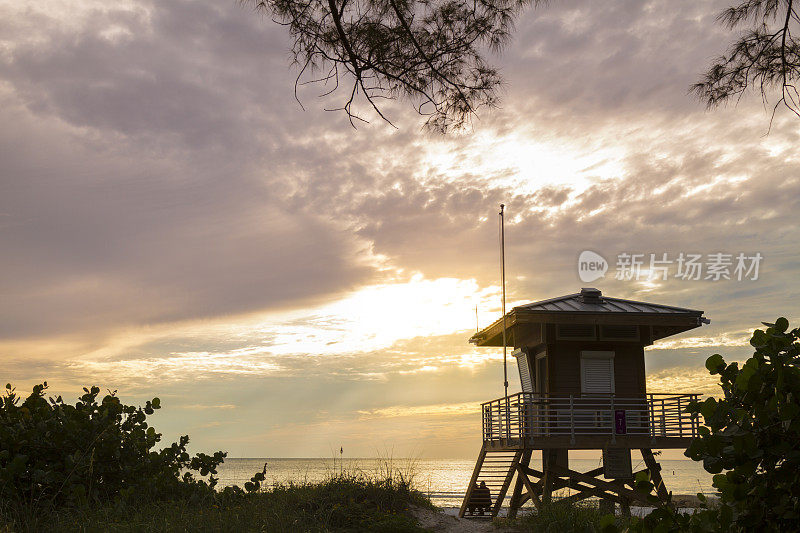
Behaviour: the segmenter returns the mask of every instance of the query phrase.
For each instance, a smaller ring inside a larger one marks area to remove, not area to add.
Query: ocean
[[[344,472],[383,477],[389,471],[407,476],[413,476],[413,482],[420,491],[429,495],[435,504],[442,507],[456,507],[460,505],[475,465],[475,460],[345,458],[341,459],[321,458],[227,458],[217,471],[220,479],[219,487],[234,485],[243,486],[256,472],[260,472],[266,462],[266,485],[320,481],[335,473]],[[700,492],[709,495],[716,493],[711,482],[711,475],[702,468],[702,464],[686,459],[672,460],[658,460],[662,466],[662,474],[666,487],[675,494],[696,494]],[[580,471],[587,471],[598,467],[602,463],[598,460],[570,458],[570,468]],[[541,461],[533,459],[531,467],[541,469]],[[635,459],[634,454],[634,471],[645,467]]]

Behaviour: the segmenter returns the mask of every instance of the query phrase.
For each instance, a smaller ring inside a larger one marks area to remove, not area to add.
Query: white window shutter
[[[511,354],[516,357],[518,369],[519,370],[522,392],[527,393],[533,393],[533,387],[529,362],[527,355],[524,351],[517,349]]]
[[[585,351],[581,353],[581,389],[583,394],[610,394],[614,392],[614,371],[613,358],[614,352],[589,351]]]

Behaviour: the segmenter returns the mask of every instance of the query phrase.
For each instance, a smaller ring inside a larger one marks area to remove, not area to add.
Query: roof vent
[[[581,288],[580,298],[582,303],[591,304],[603,304],[602,293],[599,289],[595,288]]]

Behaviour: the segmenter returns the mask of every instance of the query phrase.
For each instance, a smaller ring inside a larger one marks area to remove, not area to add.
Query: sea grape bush
[[[800,485],[798,478],[800,467],[800,329],[789,330],[789,322],[780,317],[774,324],[766,323],[767,329],[755,331],[750,342],[756,351],[740,369],[735,362],[728,364],[717,354],[709,358],[705,365],[712,374],[719,374],[724,397],[718,401],[713,398],[690,406],[691,411],[702,413],[707,428],[702,428],[702,438],[695,440],[686,452],[687,456],[703,463],[705,469],[714,475],[714,485],[721,493],[722,501],[731,507],[732,518],[737,526],[750,530],[763,530],[765,525],[788,531],[800,531]]]
[[[702,414],[705,426],[700,426],[700,435],[692,443],[684,454],[696,461],[702,461],[705,470],[714,475],[713,484],[720,494],[720,500],[691,515],[680,515],[668,507],[657,509],[642,520],[633,520],[630,530],[646,532],[696,531],[701,532],[723,532],[800,531],[800,341],[800,327],[790,330],[787,318],[779,318],[773,323],[763,323],[768,328],[755,330],[750,341],[756,352],[740,368],[737,362],[726,363],[721,355],[715,354],[708,358],[705,365],[711,374],[720,376],[721,398],[694,402],[687,407],[688,412]],[[606,517],[603,527],[607,532],[615,529],[610,518]]]
[[[181,436],[179,441],[156,451],[162,435],[147,423],[147,417],[160,407],[160,398],[154,398],[141,407],[124,405],[113,391],[98,401],[99,387],[84,388],[84,393],[74,405],[64,402],[61,397],[45,399],[46,382],[33,387],[32,393],[23,400],[9,383],[0,401],[0,500],[53,507],[106,502],[120,498],[145,497],[149,499],[196,498],[211,494],[217,481],[215,475],[226,454],[220,451],[210,455],[199,453],[192,458],[187,451],[188,436]]]

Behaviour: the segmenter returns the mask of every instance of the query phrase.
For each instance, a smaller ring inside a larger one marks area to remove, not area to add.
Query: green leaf
[[[724,488],[728,482],[728,478],[726,474],[720,474],[715,474],[712,479],[713,486],[720,489]]]
[[[767,338],[766,333],[762,330],[755,330],[750,341],[750,344],[755,347],[759,347],[764,346],[767,342]]]
[[[714,354],[706,360],[705,366],[713,375],[719,371],[720,367],[725,365],[723,357],[719,354]]]
[[[743,366],[735,380],[736,387],[742,390],[747,390],[749,382],[756,372],[758,368],[758,361],[754,358],[750,358]]]
[[[776,320],[774,327],[777,332],[781,333],[785,333],[789,326],[789,324],[788,320],[784,317],[781,317]]]
[[[713,457],[707,457],[703,459],[703,466],[706,471],[713,474],[719,474],[723,469],[723,463],[721,458],[711,456]]]
[[[701,412],[703,416],[706,421],[712,419],[717,409],[717,402],[715,398],[711,397],[705,400],[702,407]]]

